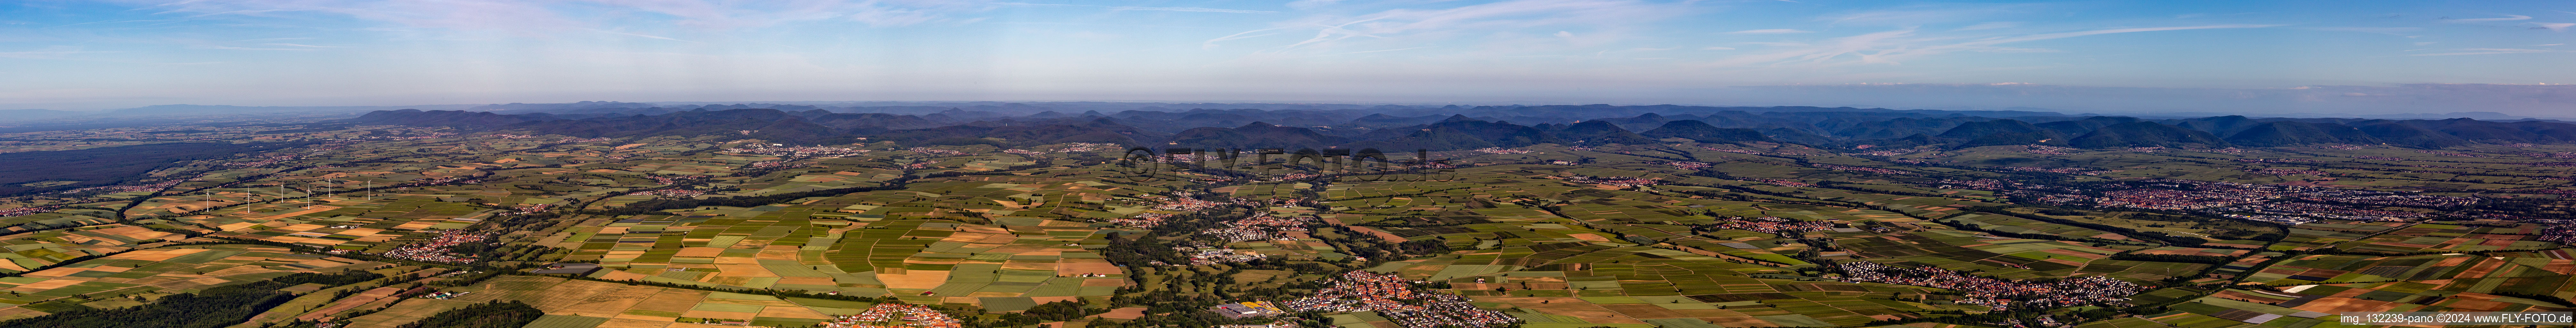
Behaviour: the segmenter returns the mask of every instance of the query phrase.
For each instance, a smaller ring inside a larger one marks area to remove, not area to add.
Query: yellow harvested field
[[[829,316],[811,309],[799,306],[769,306],[756,315],[763,317],[795,318],[818,319],[830,319]]]
[[[672,256],[676,257],[717,257],[723,253],[724,248],[702,247],[689,247],[680,249],[677,253]]]
[[[160,251],[129,251],[129,253],[116,253],[116,256],[108,256],[108,258],[121,258],[121,261],[170,261],[170,258],[178,258],[178,256],[188,256],[188,253],[206,253],[203,248],[160,248]]]
[[[672,327],[673,322],[667,320],[659,321],[644,320],[620,318],[612,318],[595,328],[659,328]]]
[[[54,279],[52,280],[40,281],[6,289],[7,291],[24,292],[39,292],[72,285],[84,282],[77,280]],[[47,270],[46,272],[52,272],[56,270]]]
[[[687,312],[703,301],[708,292],[679,289],[666,289],[635,304],[629,311],[640,310],[674,313],[682,313]]]
[[[615,317],[663,290],[663,288],[638,286],[625,286],[616,289],[600,293],[579,301],[570,306],[548,311],[558,314],[598,317]]]
[[[877,275],[878,279],[891,289],[931,289],[943,284],[948,280],[949,271],[911,270],[904,274],[889,274],[881,273]]]
[[[684,317],[723,319],[748,320],[754,319],[758,314],[756,313],[732,312],[691,310],[683,313]]]
[[[721,270],[720,275],[730,277],[779,277],[765,268],[757,264],[717,264],[718,269]]]
[[[1092,259],[1064,259],[1056,265],[1057,275],[1064,276],[1086,274],[1124,274],[1122,270],[1115,265],[1104,260]]]

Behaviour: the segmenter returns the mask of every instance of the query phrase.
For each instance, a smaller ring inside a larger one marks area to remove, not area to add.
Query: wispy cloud
[[[50,46],[40,50],[0,52],[0,58],[27,59],[64,59],[74,54],[95,53],[104,53],[107,51],[84,51],[82,47],[74,46]]]
[[[289,46],[298,47],[321,48],[348,48],[345,46],[330,46],[312,45],[289,43],[263,43],[266,45]]]
[[[2042,5],[2021,4],[2023,5],[1984,5],[1968,6],[1964,5],[1916,6],[1894,9],[1865,11],[1822,16],[1817,19],[1835,25],[1853,24],[1858,25],[1907,26],[1980,20],[1986,17],[2013,12],[2022,11]]]
[[[1165,11],[1188,12],[1205,12],[1228,13],[1277,13],[1273,11],[1245,10],[1210,8],[1188,7],[1143,7],[1122,6],[1118,7],[1109,7],[1110,10],[1117,11]]]
[[[1204,41],[1202,46],[1212,48],[1224,42],[1280,33],[1313,32],[1311,36],[1295,42],[1267,48],[1264,52],[1314,51],[1357,46],[1362,43],[1378,43],[1417,44],[1448,41],[1467,35],[1489,35],[1504,31],[1520,31],[1530,34],[1553,34],[1567,30],[1553,27],[1583,26],[1609,28],[1655,20],[1676,14],[1670,5],[1631,0],[1511,0],[1441,9],[1395,9],[1357,16],[1320,15],[1277,23],[1277,27],[1246,31]]]
[[[635,33],[617,31],[594,29],[590,29],[590,31],[612,34],[624,35],[664,40],[688,42],[696,42],[692,41],[660,36]]]
[[[160,14],[185,14],[191,17],[234,16],[274,17],[302,13],[323,13],[424,28],[536,32],[588,29],[614,24],[589,18],[598,5],[614,11],[648,12],[673,18],[668,23],[684,26],[722,29],[765,26],[802,21],[848,20],[875,26],[900,26],[947,20],[951,14],[976,11],[992,7],[987,1],[881,0],[794,0],[766,1],[670,0],[579,0],[557,1],[471,0],[241,0],[223,1],[194,0],[162,3],[152,6]]]
[[[2558,32],[2563,32],[2567,30],[2571,27],[2576,27],[2576,23],[2541,23],[2535,22],[2529,24],[2537,25],[2536,29],[2546,29]]]
[[[2442,18],[2439,20],[2446,22],[2457,22],[2461,23],[2472,22],[2511,21],[2520,20],[2527,20],[2532,18],[2531,16],[2517,15],[2503,15],[2508,17],[2488,18],[2454,19],[2450,18]]]
[[[1288,3],[1285,5],[1291,8],[1302,9],[1308,9],[1333,5],[1343,1],[1344,0],[1296,0]]]
[[[214,49],[237,50],[255,50],[278,51],[310,51],[315,49],[301,48],[261,48],[245,47],[223,46],[204,46],[205,48]]]
[[[1790,42],[1743,42],[1744,44],[1748,44],[1770,46],[1807,46],[1810,45],[1806,43]]]
[[[1084,7],[1095,7],[1113,11],[1161,11],[1194,12],[1241,13],[1277,13],[1274,11],[1249,10],[1195,7],[1153,7],[1131,6],[1110,6],[1075,4],[1035,3],[1011,2],[993,3],[999,5],[1030,6]],[[1292,3],[1292,8],[1296,5]]]
[[[92,24],[108,24],[117,23],[140,22],[167,22],[184,21],[179,19],[159,19],[155,20],[116,20],[100,21],[77,23],[63,25],[57,27],[63,27]]]
[[[2568,52],[2559,50],[2533,49],[2505,48],[2469,48],[2465,49],[2449,49],[2454,52],[2414,54],[2408,56],[2437,56],[2470,55],[2508,54],[2527,53]]]
[[[1428,45],[1423,47],[1415,47],[1395,49],[1375,50],[1365,51],[1349,52],[1337,54],[1338,55],[1358,54],[1363,53],[1388,52],[1393,51],[1410,50],[1417,49],[1430,48]]]
[[[1282,28],[1272,28],[1270,29],[1263,29],[1240,32],[1233,34],[1208,40],[1202,41],[1202,49],[1213,49],[1219,47],[1220,42],[1260,37],[1265,36],[1276,35],[1279,33],[1264,33],[1279,30]]]
[[[2321,31],[2332,31],[2353,32],[2372,33],[2394,35],[2400,35],[2404,33],[2418,32],[2424,29],[2420,27],[2307,27],[2301,29]]]
[[[1727,32],[1729,34],[1780,34],[1803,33],[1813,33],[1813,31],[1808,31],[1792,29],[1759,29],[1755,30],[1746,30]]]
[[[352,0],[244,0],[240,1],[182,1],[163,3],[152,7],[162,10],[156,14],[183,14],[196,17],[235,16],[271,17],[302,13],[320,13],[341,15],[366,20],[386,22],[410,26],[467,30],[520,30],[534,28],[568,26],[574,22],[541,5],[529,2],[482,0],[457,0],[453,1],[421,0],[362,1]]]
[[[2053,50],[2028,48],[2004,47],[2005,44],[2106,34],[2184,30],[2276,27],[2281,25],[2246,24],[2127,28],[2038,34],[1989,38],[1960,42],[1951,37],[1918,37],[1916,29],[1909,28],[1829,39],[1814,45],[1773,44],[1783,50],[1725,58],[1709,64],[1715,66],[1771,65],[1796,63],[1811,64],[1895,64],[1907,59],[1964,51],[1995,52],[2044,52]]]
[[[1998,29],[2016,27],[2021,24],[2017,22],[1985,22],[1951,30],[1954,31],[1960,31],[1983,30]]]

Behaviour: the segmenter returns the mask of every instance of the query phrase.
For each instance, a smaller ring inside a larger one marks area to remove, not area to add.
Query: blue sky
[[[2576,82],[2576,2],[2561,1],[2047,1],[2029,2],[1508,0],[1504,1],[820,1],[595,0],[591,1],[345,0],[19,1],[0,4],[0,108],[99,109],[175,103],[255,105],[374,105],[580,101],[1005,100],[1198,100],[1378,102],[1787,104],[1897,106],[2081,106],[2089,93],[2186,94],[2224,105],[2232,93],[2298,93],[2302,86],[2357,86],[2317,95],[2372,98],[2370,110],[2431,112],[2465,93],[2408,87],[2423,84],[2500,84],[2511,111],[2568,110],[2576,90],[2530,85]],[[2214,106],[2165,104],[2101,105],[2102,110],[2176,110]],[[1827,87],[1836,92],[1776,93],[1776,89]],[[1996,93],[2045,93],[2034,98],[1992,97]]]

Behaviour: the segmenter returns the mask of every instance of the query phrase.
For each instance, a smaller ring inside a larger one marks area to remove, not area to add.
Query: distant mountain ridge
[[[0,110],[0,121],[10,121],[36,119],[46,119],[70,117],[75,117],[83,115],[91,115],[94,113],[68,111],[64,111],[41,109],[15,109],[11,110]]]
[[[2076,137],[2067,143],[2072,146],[2086,148],[2140,147],[2207,147],[2212,148],[2233,146],[2208,132],[2183,128],[2178,126],[2149,122],[2132,122],[2105,126],[2092,132]]]
[[[1447,106],[1431,109],[1402,106],[1377,106],[1370,109],[1202,109],[1174,110],[1152,106],[1114,111],[1084,110],[1077,113],[1018,103],[985,104],[978,108],[1027,112],[1020,114],[959,108],[920,108],[916,114],[841,112],[854,107],[785,105],[762,108],[752,105],[632,108],[643,103],[591,102],[564,104],[509,104],[484,106],[495,111],[431,110],[378,110],[349,121],[360,123],[455,127],[468,130],[523,131],[591,137],[730,134],[748,138],[803,143],[868,138],[912,143],[1020,145],[1043,142],[1107,142],[1164,147],[1223,148],[1227,149],[1321,147],[1451,150],[1555,144],[1573,145],[1780,142],[1839,147],[1867,144],[1878,147],[1939,145],[1947,149],[2010,145],[2042,145],[2093,148],[2138,147],[2220,148],[2332,144],[2386,144],[2405,147],[2436,148],[2475,143],[2576,143],[2576,124],[2528,120],[2504,122],[2471,119],[2417,120],[2334,118],[2251,118],[2237,115],[2153,120],[2115,116],[1971,116],[1965,111],[1942,111],[1809,107],[1607,106]],[[2055,114],[2029,111],[1976,111],[1995,114]],[[1428,110],[1449,110],[1446,114],[1420,115]]]
[[[2345,144],[2375,144],[2384,142],[2366,132],[2349,126],[2332,124],[2291,121],[2277,121],[2256,124],[2245,128],[2226,138],[2228,142],[2239,145],[2260,147],[2326,143]]]

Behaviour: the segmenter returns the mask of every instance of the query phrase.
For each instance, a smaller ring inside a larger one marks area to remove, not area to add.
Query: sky
[[[2383,113],[2489,111],[2576,118],[2576,86],[2576,53],[2576,3],[2564,1],[2051,1],[1999,2],[1776,0],[1231,1],[443,0],[0,1],[0,109],[92,110],[162,104],[331,106],[585,101],[1070,100],[1439,103],[1786,105],[1991,108],[2020,106],[2108,112],[2161,111]]]

